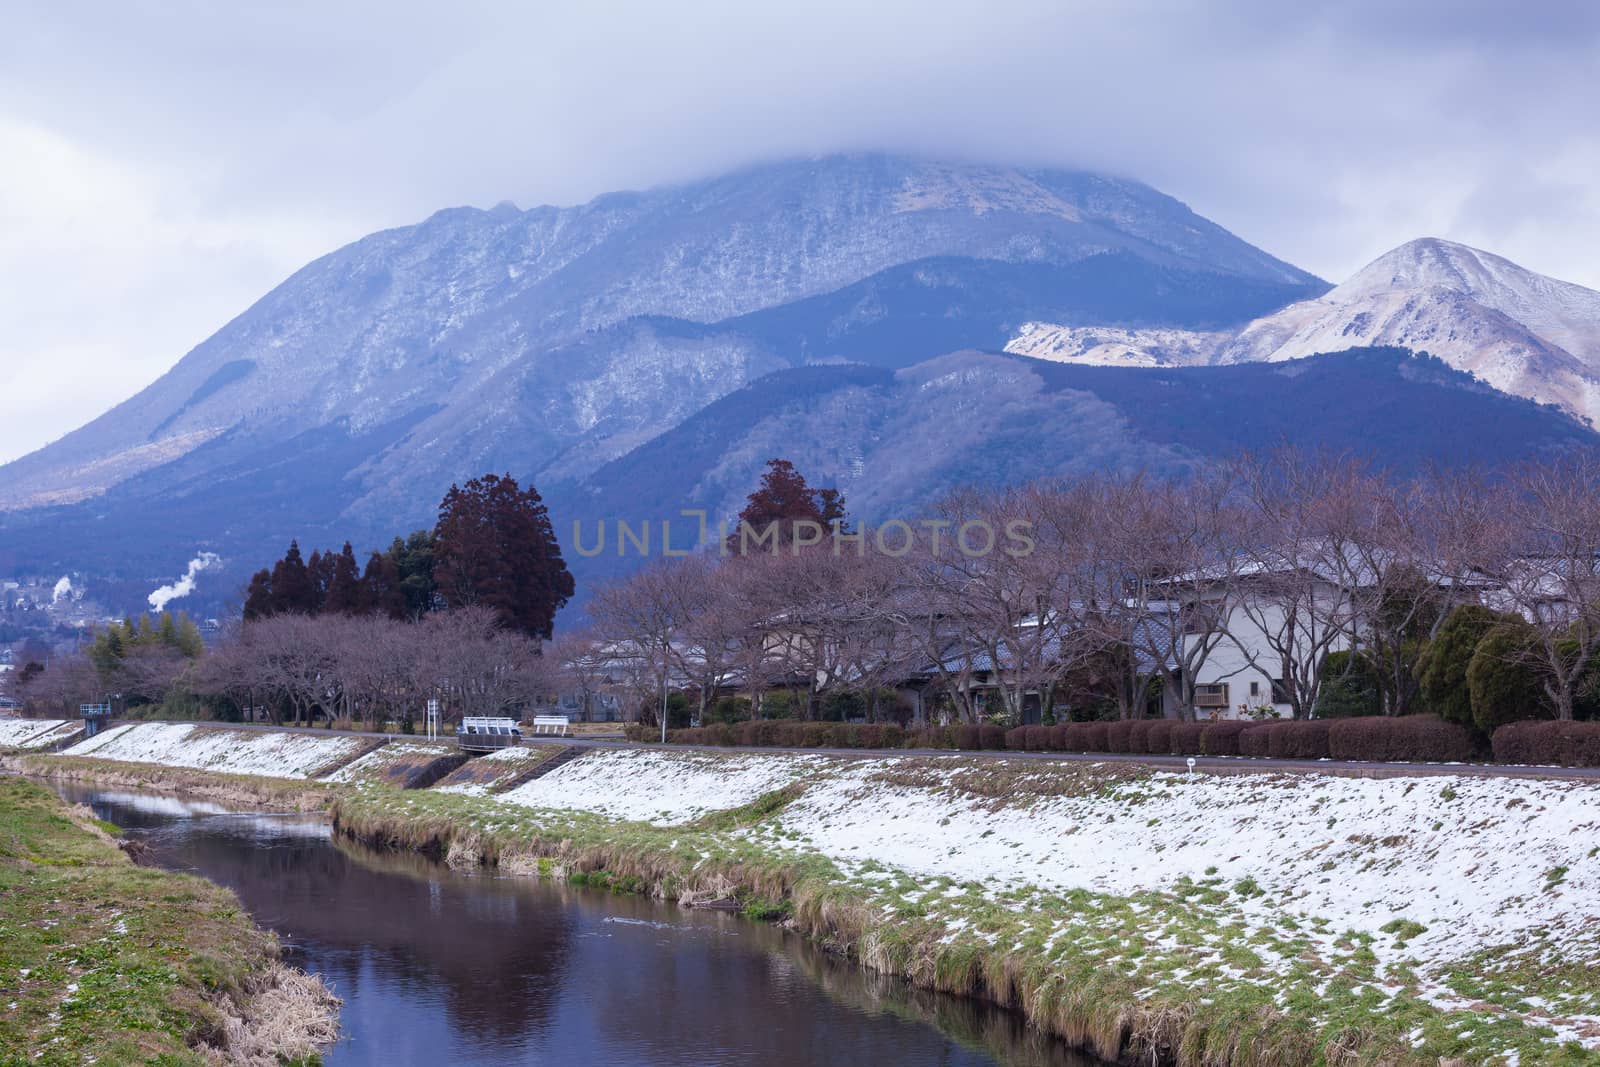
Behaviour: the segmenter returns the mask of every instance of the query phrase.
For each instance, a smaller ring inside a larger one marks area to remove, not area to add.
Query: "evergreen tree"
[[[322,610],[327,613],[356,614],[363,610],[361,602],[361,574],[351,543],[346,541],[341,552],[336,557],[330,553],[323,558],[331,560],[330,572],[326,593],[323,600]]]
[[[1463,605],[1454,609],[1446,618],[1418,661],[1418,676],[1424,711],[1433,713],[1448,721],[1468,726],[1474,726],[1473,705],[1466,672],[1479,643],[1486,634],[1507,617],[1480,605]]]
[[[272,592],[271,571],[264,568],[254,573],[248,587],[243,608],[243,617],[245,621],[251,621],[269,616],[273,613],[275,601]]]
[[[495,609],[504,625],[544,640],[551,637],[555,613],[569,600],[575,589],[540,494],[531,486],[524,491],[512,477],[489,474],[450,489],[441,503],[435,534],[433,576],[446,606],[453,608],[479,604]]]
[[[270,578],[272,597],[270,615],[289,612],[311,614],[315,609],[315,596],[311,580],[296,540],[292,540],[284,557],[274,566]]]
[[[362,612],[385,615],[393,619],[403,619],[407,617],[407,604],[396,563],[391,555],[374,551],[370,556],[361,580],[360,599]]]
[[[843,526],[846,517],[843,496],[835,489],[813,489],[788,459],[776,458],[769,460],[760,486],[750,494],[738,518],[739,528],[729,535],[729,550],[738,552],[750,547],[759,537],[764,545],[768,543],[768,531],[772,531],[778,545],[788,545],[794,540],[797,522],[813,523],[820,527]]]

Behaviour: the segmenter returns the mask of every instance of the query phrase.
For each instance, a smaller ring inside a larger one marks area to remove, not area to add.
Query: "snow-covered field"
[[[739,806],[770,790],[804,780],[807,788],[776,816],[742,832],[770,848],[821,852],[854,878],[884,884],[884,902],[912,903],[948,917],[958,929],[963,900],[1013,901],[1020,886],[1055,895],[1078,889],[1125,898],[1153,892],[1188,901],[1201,885],[1209,896],[1192,904],[1217,920],[1267,932],[1291,929],[1327,961],[1348,955],[1351,935],[1370,941],[1379,976],[1416,968],[1416,995],[1444,1010],[1468,1010],[1477,998],[1458,995],[1447,986],[1449,966],[1477,953],[1509,946],[1558,951],[1565,963],[1600,963],[1600,944],[1590,934],[1600,920],[1600,784],[1566,780],[1501,779],[1461,775],[1374,779],[1326,775],[1129,773],[1125,767],[1008,761],[894,759],[853,761],[775,754],[721,756],[662,752],[595,752],[501,798],[536,807],[591,811],[615,819],[677,825],[707,811]],[[1600,1050],[1600,1013],[1587,1003],[1536,1006],[1529,1018]],[[1288,973],[1300,962],[1295,953],[1256,948],[1268,973]],[[1380,979],[1377,989],[1398,996],[1401,984]],[[941,892],[904,889],[948,884],[948,908]],[[1152,945],[1163,946],[1165,928],[1152,924]]]
[[[0,749],[12,749],[26,751],[43,749],[81,728],[81,722],[74,720],[57,720],[0,718]]]
[[[684,824],[708,812],[738,807],[814,772],[831,761],[815,756],[730,755],[624,750],[592,753],[499,796],[500,800],[536,808],[591,811],[614,819],[647,821],[662,825]]]
[[[306,779],[322,768],[356,753],[366,742],[359,738],[270,731],[232,730],[207,725],[140,723],[112,727],[67,749],[63,754],[126,762],[149,763],[227,773],[294,779]]]

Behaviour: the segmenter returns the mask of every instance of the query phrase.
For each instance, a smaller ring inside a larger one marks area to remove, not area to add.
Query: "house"
[[[1338,551],[1270,552],[1246,561],[1235,561],[1211,572],[1174,576],[1159,583],[1164,598],[1151,599],[1151,608],[1165,621],[1175,621],[1182,631],[1174,645],[1174,662],[1196,662],[1192,681],[1195,716],[1216,719],[1292,717],[1296,700],[1305,706],[1317,692],[1320,672],[1328,654],[1357,647],[1363,626],[1363,615],[1373,584],[1371,567]],[[1183,695],[1169,685],[1163,695],[1163,710],[1168,717],[1180,717]]]

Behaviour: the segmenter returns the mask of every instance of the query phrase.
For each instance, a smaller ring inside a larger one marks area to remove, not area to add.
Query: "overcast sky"
[[[1336,282],[1403,240],[1431,234],[1491,249],[1536,270],[1600,288],[1600,4],[1444,2],[1321,4],[1215,0],[1191,5],[1053,0],[908,0],[543,4],[345,4],[63,3],[11,7],[0,43],[0,462],[34,449],[127,397],[307,260],[375,229],[414,222],[442,206],[581,202],[602,191],[687,179],[757,159],[866,148],[1104,169],[1145,180],[1268,251]]]

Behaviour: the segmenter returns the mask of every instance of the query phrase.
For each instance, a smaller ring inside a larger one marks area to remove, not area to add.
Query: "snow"
[[[503,797],[516,803],[675,826],[709,811],[740,806],[765,792],[802,780],[807,788],[770,821],[743,831],[770,847],[820,853],[863,880],[886,867],[912,877],[921,888],[904,897],[956,905],[970,892],[990,900],[1023,888],[1051,893],[1084,890],[1120,897],[1176,891],[1184,880],[1225,890],[1217,918],[1269,931],[1295,919],[1318,950],[1333,959],[1349,930],[1369,934],[1382,965],[1411,960],[1426,973],[1417,994],[1446,1010],[1471,1007],[1444,984],[1449,964],[1479,951],[1512,944],[1553,944],[1577,962],[1600,962],[1600,947],[1588,933],[1600,915],[1600,851],[1592,845],[1600,825],[1600,783],[1452,775],[1376,779],[1314,774],[1158,774],[1117,779],[1111,769],[1039,762],[891,759],[853,761],[781,754],[727,755],[624,751],[593,753]],[[962,788],[966,775],[1005,783],[1001,795]],[[1400,919],[1424,929],[1407,938],[1383,928]],[[1260,892],[1235,889],[1248,878]]]
[[[472,772],[478,780],[453,782],[447,777],[443,783],[434,787],[437,792],[477,796],[485,796],[496,783],[518,773],[531,764],[543,760],[547,754],[543,751],[522,747],[516,747],[497,750],[474,758],[455,773]]]
[[[6,718],[0,720],[0,749],[7,748],[26,750],[34,750],[46,748],[55,741],[80,728],[81,724],[73,720],[18,719]]]
[[[1368,345],[1394,345],[1425,351],[1507,393],[1557,405],[1581,417],[1600,418],[1600,292],[1538,274],[1492,254],[1450,242],[1422,238],[1390,251],[1320,298],[1299,302],[1250,323],[1216,354],[1216,362],[1281,361]]]
[[[380,778],[385,769],[399,762],[431,760],[458,751],[452,746],[414,742],[392,741],[329,774],[322,780],[335,783],[351,783]]]
[[[365,743],[361,738],[320,736],[282,731],[251,731],[185,724],[142,723],[112,727],[67,749],[64,754],[127,762],[150,763],[228,773],[305,780],[322,767],[353,754]]]
[[[589,811],[620,820],[647,821],[662,825],[681,825],[709,812],[739,807],[804,777],[828,762],[823,757],[797,756],[775,759],[771,755],[729,756],[627,750],[589,754],[502,795],[499,800],[536,808]]]

